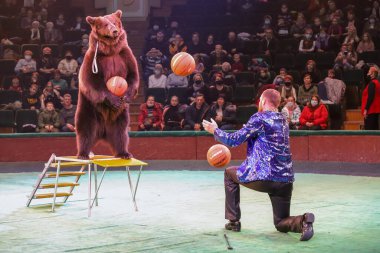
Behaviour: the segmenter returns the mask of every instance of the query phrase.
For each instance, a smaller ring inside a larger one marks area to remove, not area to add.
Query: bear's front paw
[[[123,159],[129,159],[133,158],[133,155],[129,153],[120,153],[122,154],[118,154],[114,157],[117,157]]]
[[[84,154],[78,154],[77,157],[78,159],[87,160],[89,159],[89,155],[87,154],[88,155]]]

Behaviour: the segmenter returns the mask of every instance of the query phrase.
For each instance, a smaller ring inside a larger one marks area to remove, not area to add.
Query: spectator
[[[302,37],[304,33],[304,29],[306,28],[306,21],[304,16],[302,13],[298,13],[297,18],[293,25],[291,27],[290,32],[293,37],[297,39],[301,38]]]
[[[380,30],[380,24],[377,18],[373,15],[371,15],[367,21],[365,23],[363,28],[363,32],[366,32],[370,34],[372,38],[376,38],[379,34]]]
[[[244,70],[244,65],[241,61],[240,54],[236,53],[233,56],[233,64],[232,62],[231,68],[232,72],[236,74],[236,73],[243,72]]]
[[[274,79],[272,83],[278,85],[284,85],[285,81],[285,77],[287,74],[287,72],[285,68],[280,68],[279,73]]]
[[[315,41],[313,38],[313,32],[311,28],[307,28],[306,27],[305,32],[303,40],[302,38],[299,44],[299,52],[302,53],[309,53],[314,52],[315,48]]]
[[[325,52],[330,51],[330,41],[329,43],[330,37],[326,32],[327,28],[325,26],[321,26],[320,28],[320,32],[316,35],[315,46],[316,50],[319,52]]]
[[[331,38],[337,41],[339,41],[343,33],[343,29],[339,23],[339,21],[337,17],[334,17],[332,20],[331,24],[328,29],[328,33],[330,37]]]
[[[184,41],[181,35],[177,34],[177,36],[176,34],[173,40],[172,38],[169,47],[169,52],[171,56],[173,56],[178,53],[181,52],[186,52],[187,50],[187,46]]]
[[[325,106],[321,103],[319,98],[317,95],[313,95],[310,100],[308,106],[305,106],[303,110],[302,111],[300,118],[300,130],[322,130],[327,128],[328,118],[328,112]]]
[[[148,83],[149,77],[150,75],[154,74],[155,65],[160,64],[164,67],[167,61],[167,57],[166,56],[162,54],[162,52],[154,48],[152,48],[144,55],[146,56],[141,56],[140,59],[142,63],[143,71],[143,76],[145,83]]]
[[[380,84],[378,80],[377,81],[379,70],[372,66],[369,70],[367,75],[369,76],[371,80],[365,88],[362,95],[362,103],[361,107],[364,118],[364,126],[365,130],[379,130],[379,126],[380,104]]]
[[[3,46],[14,45],[14,44],[11,40],[7,34],[3,33],[0,44],[0,46],[5,45]]]
[[[55,22],[55,27],[62,33],[67,30],[65,29],[67,28],[65,18],[63,14],[61,12],[58,16],[58,17]]]
[[[286,75],[284,78],[284,85],[279,88],[280,90],[281,98],[285,100],[289,97],[293,97],[297,102],[297,93],[295,87],[295,86],[293,83],[293,79],[291,75]]]
[[[224,77],[224,81],[226,85],[235,89],[236,85],[236,78],[234,74],[231,70],[232,70],[231,64],[228,62],[224,62],[222,65],[222,73]]]
[[[225,101],[230,102],[232,98],[232,92],[230,88],[226,85],[225,84],[224,79],[221,73],[216,73],[214,79],[214,83],[209,89],[209,99],[208,99],[210,103],[216,102],[217,98],[221,95],[223,95],[225,99]]]
[[[205,49],[203,45],[200,40],[200,36],[198,32],[194,32],[192,35],[192,39],[188,46],[188,48],[187,52],[192,55],[197,54],[203,54],[205,53]]]
[[[364,32],[362,36],[362,40],[359,43],[356,50],[357,50],[358,53],[368,52],[373,51],[375,51],[375,46],[370,34],[368,32]]]
[[[61,130],[64,132],[75,132],[75,115],[77,107],[75,107],[77,106],[72,104],[72,99],[70,94],[65,94],[63,97],[63,107],[60,112],[60,120]]]
[[[39,131],[42,132],[59,132],[59,128],[60,124],[59,114],[55,111],[53,102],[47,102],[46,104],[46,108],[41,112],[40,113],[38,117],[38,123]]]
[[[55,58],[52,55],[52,51],[50,47],[44,47],[42,51],[43,55],[38,65],[39,65],[39,72],[44,83],[45,83],[52,78],[55,70],[57,66],[57,62]]]
[[[258,33],[257,34],[258,36],[263,37],[265,34],[265,30],[268,29],[273,29],[272,21],[272,17],[269,15],[265,15],[263,19],[263,23],[261,27],[261,31]]]
[[[357,35],[357,31],[355,27],[354,26],[350,26],[349,25],[348,30],[346,37],[344,39],[343,44],[351,44],[352,46],[356,45],[359,41],[360,40],[358,36]]]
[[[310,101],[311,97],[316,95],[318,94],[318,90],[316,86],[312,84],[312,79],[310,74],[305,74],[303,78],[303,85],[299,88],[298,92],[297,101],[300,105],[306,106],[309,101]]]
[[[279,18],[277,22],[276,32],[279,38],[288,38],[290,33],[290,27],[285,21],[283,18]]]
[[[85,55],[88,49],[88,46],[82,46],[81,49],[81,55],[77,58],[77,62],[79,66],[81,66],[83,62]]]
[[[355,27],[357,29],[359,28],[360,30],[359,24],[360,26],[360,24],[356,18],[355,12],[353,10],[349,9],[347,12],[347,19],[345,24],[346,29],[351,26]]]
[[[52,22],[48,22],[47,21],[46,26],[44,33],[44,42],[48,44],[57,44],[61,42],[63,38],[62,37],[61,31],[55,28],[54,27],[54,23]]]
[[[42,39],[42,33],[39,21],[33,21],[32,23],[28,37],[29,37],[29,43],[33,44],[37,44],[41,43]]]
[[[75,22],[70,29],[72,31],[76,31],[85,32],[87,29],[87,25],[85,21],[84,23],[83,17],[79,15],[77,17],[76,15]]]
[[[145,50],[144,51],[145,54],[150,50],[154,48],[155,49],[159,51],[164,55],[167,56],[168,54],[168,44],[165,40],[165,36],[163,32],[162,31],[158,31],[155,39],[152,40],[148,42]]]
[[[207,38],[207,40],[204,46],[205,50],[206,55],[207,54],[210,54],[215,48],[214,36],[211,34],[209,34]]]
[[[335,60],[335,62],[334,69],[339,71],[344,70],[349,70],[353,69],[357,62],[357,56],[355,52],[350,50],[349,49],[349,45],[344,44],[341,46],[341,50],[338,54]]]
[[[168,77],[166,81],[166,88],[169,89],[175,87],[187,88],[188,86],[188,80],[186,76],[182,76],[176,75],[173,71]]]
[[[141,131],[157,131],[161,130],[162,111],[161,104],[155,102],[155,100],[154,96],[148,96],[145,104],[144,102],[140,107],[140,113],[138,119],[138,125],[139,123],[138,130]]]
[[[320,31],[322,25],[321,18],[317,16],[315,18],[314,16],[313,23],[311,26],[312,32],[313,30],[313,34],[318,34]]]
[[[170,37],[168,38],[175,38],[179,33],[179,25],[178,21],[174,20],[172,20],[169,27],[167,31],[168,36]]]
[[[20,83],[20,79],[17,77],[13,77],[11,82],[11,86],[7,89],[11,91],[17,91],[15,92],[22,93],[23,91]]]
[[[172,96],[170,100],[170,104],[164,108],[163,115],[163,126],[164,124],[163,130],[166,131],[175,131],[182,130],[182,126],[183,124],[184,118],[181,112],[181,105],[179,104],[179,100],[177,96]]]
[[[317,83],[320,82],[321,76],[320,72],[317,68],[316,66],[316,62],[313,60],[308,60],[305,67],[305,71],[303,73],[303,77],[306,74],[310,74],[312,79],[313,83]]]
[[[198,94],[202,94],[206,97],[208,97],[208,93],[206,85],[201,74],[198,73],[193,76],[193,83],[189,88],[188,95],[189,93],[189,102],[192,103],[195,101],[196,97]]]
[[[227,40],[223,43],[223,47],[226,51],[229,56],[231,56],[238,52],[238,40],[235,32],[231,31],[228,34]]]
[[[195,68],[194,73],[202,73],[205,69],[204,61],[202,55],[197,53],[198,54],[193,55],[193,57],[195,61]]]
[[[281,112],[287,120],[289,125],[289,127],[290,129],[294,130],[298,129],[301,112],[300,107],[297,105],[295,97],[291,96],[290,96],[286,98],[286,103]]]
[[[30,9],[29,9],[26,14],[26,16],[21,19],[21,29],[25,30],[29,30],[32,26],[33,19],[33,15],[34,15],[32,10]]]
[[[152,27],[148,30],[146,37],[146,39],[148,42],[156,39],[157,37],[157,32],[160,31],[160,27],[159,24],[155,23],[154,23]]]
[[[374,17],[378,19],[380,18],[380,5],[379,1],[372,1],[372,7],[370,11],[372,17]]]
[[[256,89],[258,89],[262,86],[266,84],[271,84],[273,79],[272,78],[270,74],[270,73],[267,68],[261,68],[259,72],[259,74],[257,78],[256,79],[255,85]]]
[[[324,79],[323,84],[325,86],[327,98],[328,102],[334,104],[341,104],[344,98],[346,87],[345,83],[341,80],[335,78],[335,72],[333,69],[329,69],[331,70],[328,70],[328,75],[329,76]]]
[[[24,92],[23,94],[22,101],[22,108],[25,109],[35,110],[39,110],[41,106],[38,91],[38,87],[36,84],[32,84],[29,88],[28,92]]]
[[[68,84],[66,80],[61,78],[61,74],[59,70],[55,70],[54,73],[54,78],[49,81],[51,83],[52,83],[54,89],[58,90],[62,90],[63,91],[68,89]]]
[[[29,50],[26,50],[24,53],[24,58],[19,60],[16,65],[15,68],[16,75],[17,73],[23,81],[27,79],[30,75],[33,72],[37,71],[36,61],[33,59],[32,58],[33,53]]]
[[[149,78],[148,87],[151,88],[165,88],[166,86],[167,79],[166,75],[163,74],[163,68],[161,64],[156,64],[154,71],[154,75],[153,73]]]
[[[213,67],[218,69],[219,68],[221,67],[222,63],[226,61],[227,59],[227,53],[224,49],[223,51],[223,46],[220,44],[216,44],[215,46],[215,50],[211,52],[210,57],[210,63]]]
[[[72,51],[68,50],[65,53],[65,58],[60,61],[58,65],[58,69],[60,72],[63,78],[68,82],[70,82],[73,76],[77,74],[78,67],[78,63],[77,62],[73,57]]]
[[[203,130],[202,123],[203,119],[208,119],[207,114],[208,116],[209,107],[205,101],[205,98],[203,94],[198,94],[196,98],[194,103],[188,107],[187,108],[185,114],[185,123],[184,130],[193,130],[198,131]]]
[[[253,55],[251,58],[251,61],[248,67],[248,71],[252,71],[254,74],[258,74],[261,69],[264,68],[268,68],[268,70],[270,66],[269,65],[263,58],[257,58],[257,57]]]
[[[267,29],[266,28],[264,37],[261,42],[261,51],[266,55],[267,55],[271,56],[277,49],[277,45],[278,43],[276,38],[274,38],[272,29]]]
[[[54,107],[54,108],[61,109],[62,107],[61,101],[62,99],[58,90],[53,88],[53,84],[50,82],[48,82],[42,93],[40,97],[41,104],[41,108],[44,109],[46,108],[48,102],[49,103],[53,103]]]
[[[281,10],[280,15],[279,13],[277,17],[278,21],[279,19],[283,19],[286,25],[291,25],[292,21],[292,17],[289,11],[288,5],[286,3],[282,3],[284,4],[281,4]]]
[[[218,129],[219,128],[223,130],[231,130],[235,129],[236,117],[236,106],[229,103],[226,103],[225,100],[224,95],[219,95],[218,99],[217,100],[211,107],[209,113],[210,118],[214,119],[218,125]]]

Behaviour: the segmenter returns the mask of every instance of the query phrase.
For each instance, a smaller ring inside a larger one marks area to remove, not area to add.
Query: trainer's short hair
[[[281,96],[279,92],[277,90],[273,89],[268,89],[264,91],[261,96],[263,99],[264,97],[266,101],[273,106],[273,107],[278,108],[281,102]]]

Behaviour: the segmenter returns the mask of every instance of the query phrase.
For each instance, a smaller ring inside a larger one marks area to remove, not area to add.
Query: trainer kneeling
[[[290,207],[294,178],[289,142],[289,127],[286,119],[277,109],[280,104],[281,98],[279,92],[273,89],[269,89],[264,91],[260,99],[259,112],[253,115],[245,125],[239,130],[233,133],[227,133],[219,129],[215,121],[210,122],[203,120],[203,126],[205,130],[214,135],[216,140],[226,145],[233,147],[237,146],[247,141],[247,159],[238,167],[230,167],[226,169],[224,179],[226,199],[225,202],[225,218],[230,221],[225,225],[225,229],[239,232],[241,229],[240,216],[241,218],[240,205],[240,191],[239,184],[256,191],[268,193],[272,204],[273,210],[274,225],[279,232],[293,232],[302,233],[300,240],[305,241],[309,240],[314,234],[313,228],[314,216],[312,213],[307,213],[297,216],[290,216]]]

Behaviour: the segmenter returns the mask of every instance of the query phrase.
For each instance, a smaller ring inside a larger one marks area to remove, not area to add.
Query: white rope
[[[97,59],[98,43],[99,42],[96,42],[96,46],[95,53],[92,64],[92,72],[95,74],[99,73],[98,72],[98,68],[96,60]]]

